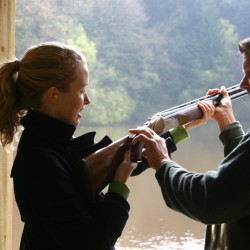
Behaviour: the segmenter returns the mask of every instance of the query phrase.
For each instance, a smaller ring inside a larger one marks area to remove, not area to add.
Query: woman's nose
[[[85,97],[84,101],[85,105],[87,105],[91,103],[90,97],[89,97],[87,93],[85,93]]]

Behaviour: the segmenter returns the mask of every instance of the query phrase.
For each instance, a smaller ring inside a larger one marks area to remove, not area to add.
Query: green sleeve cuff
[[[169,131],[171,134],[175,144],[177,144],[183,140],[190,137],[187,131],[183,125],[181,126],[180,126],[170,129]]]
[[[108,192],[111,192],[116,193],[123,197],[123,198],[127,200],[129,195],[130,191],[126,184],[123,183],[118,181],[112,181],[109,185]]]

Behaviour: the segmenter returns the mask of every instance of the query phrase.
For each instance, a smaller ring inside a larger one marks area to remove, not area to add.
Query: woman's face
[[[79,125],[82,115],[81,113],[84,109],[86,105],[90,104],[90,100],[87,94],[86,90],[88,83],[88,69],[86,63],[79,63],[76,79],[70,83],[69,89],[65,92],[66,91],[58,91],[57,103],[56,108],[55,118],[75,126]]]

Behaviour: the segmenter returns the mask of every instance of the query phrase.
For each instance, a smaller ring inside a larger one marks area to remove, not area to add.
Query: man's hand
[[[198,103],[197,101],[197,106],[202,110],[203,116],[199,119],[189,122],[191,123],[185,124],[185,128],[188,130],[199,126],[206,123],[214,114],[215,110],[215,106],[210,102],[203,101],[199,101]]]
[[[211,118],[217,122],[219,127],[220,131],[222,131],[230,124],[234,122],[236,122],[236,120],[233,113],[232,103],[227,91],[226,90],[224,86],[222,86],[220,90],[218,89],[209,90],[207,93],[209,95],[219,93],[220,91],[223,97],[221,101],[219,106],[217,106],[213,115]]]
[[[143,155],[147,160],[149,165],[154,169],[157,170],[161,165],[164,161],[170,160],[167,149],[165,139],[162,138],[151,129],[148,127],[144,126],[136,129],[129,129],[129,132],[138,135],[133,138],[132,143],[134,145],[139,142],[141,142],[144,144]]]

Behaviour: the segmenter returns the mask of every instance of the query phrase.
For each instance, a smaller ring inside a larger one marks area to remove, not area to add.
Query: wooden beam
[[[12,58],[15,54],[15,0],[0,0],[0,57],[1,59],[8,58]]]
[[[0,250],[12,250],[12,227],[13,205],[13,185],[10,176],[11,167],[13,162],[13,153],[7,153],[5,149],[0,145]],[[15,0],[0,0],[0,61],[13,58],[15,54]]]

